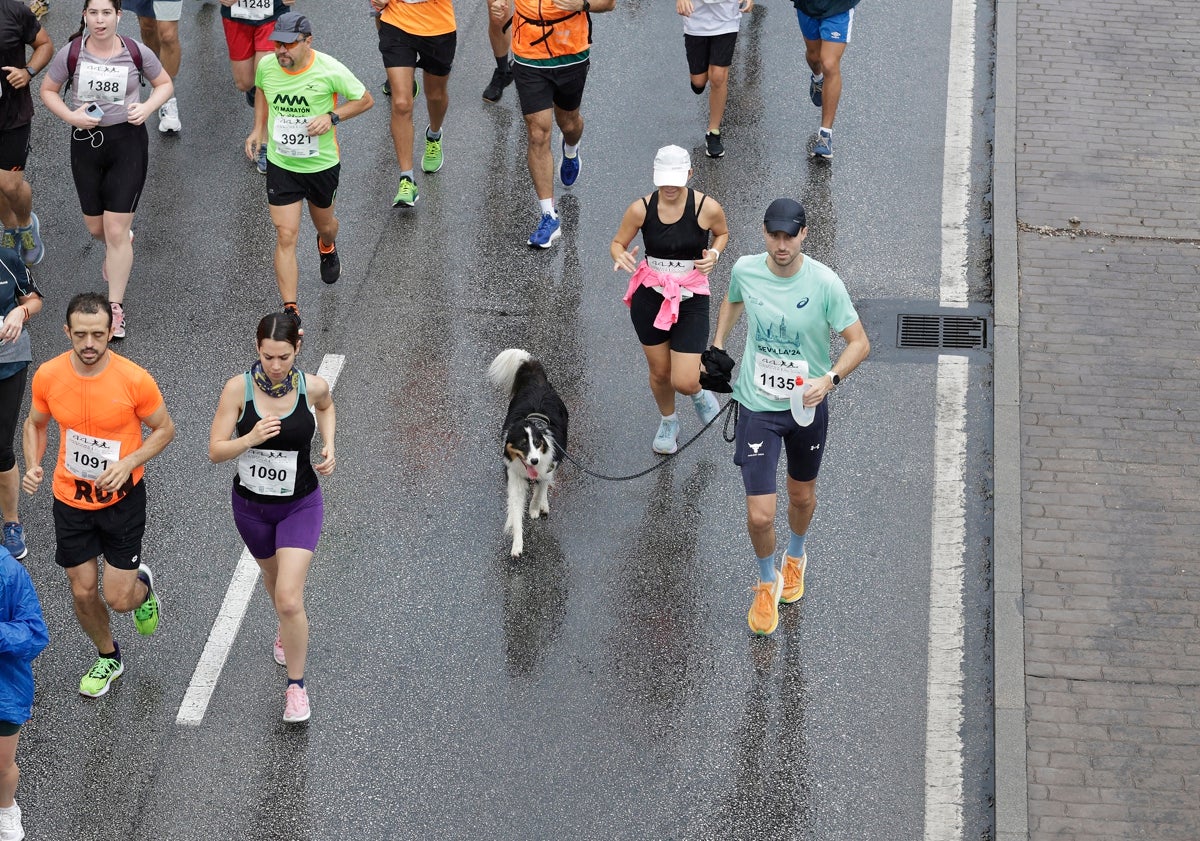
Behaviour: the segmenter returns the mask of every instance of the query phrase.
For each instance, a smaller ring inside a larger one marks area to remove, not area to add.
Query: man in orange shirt
[[[433,173],[441,169],[444,161],[442,146],[442,123],[448,108],[448,80],[456,49],[456,23],[451,0],[369,0],[379,13],[379,45],[391,92],[391,113],[390,128],[401,173],[393,207],[414,207],[419,196],[414,176],[414,151],[413,100],[416,94],[415,70],[421,68],[429,118],[422,161],[422,172]]]
[[[562,157],[558,176],[565,187],[573,186],[582,167],[578,149],[584,126],[580,108],[590,60],[591,13],[611,11],[617,0],[489,0],[489,13],[493,22],[512,18],[513,77],[527,129],[527,161],[539,205],[539,225],[527,240],[530,247],[549,248],[561,233],[561,224],[554,205],[554,158],[551,146],[552,123],[557,123],[562,133]]]
[[[144,636],[155,633],[160,613],[150,569],[140,561],[146,514],[144,464],[163,450],[174,437],[175,429],[158,387],[147,371],[107,349],[112,335],[112,314],[104,295],[83,292],[69,301],[65,330],[74,348],[44,363],[33,376],[31,409],[24,427],[23,440],[26,472],[21,483],[26,493],[34,494],[45,476],[41,463],[47,447],[47,429],[51,417],[60,425],[60,445],[53,478],[56,562],[67,571],[78,621],[98,649],[99,659],[80,681],[79,693],[91,697],[103,696],[124,670],[119,647],[112,636],[109,608],[122,613],[133,611],[137,631]],[[105,560],[103,601],[99,593],[99,555]],[[152,431],[143,441],[142,424]]]

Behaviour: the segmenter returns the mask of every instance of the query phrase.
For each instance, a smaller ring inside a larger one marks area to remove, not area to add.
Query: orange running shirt
[[[447,34],[456,30],[456,23],[453,9],[452,0],[391,0],[381,14],[382,21],[398,28],[411,35],[429,37]]]
[[[590,21],[587,13],[562,11],[549,0],[514,0],[515,12],[512,23],[512,52],[517,63],[535,66],[567,66],[588,60],[590,40]]]
[[[32,405],[37,411],[52,416],[60,427],[60,444],[53,476],[54,498],[76,509],[95,510],[113,505],[128,493],[127,487],[112,493],[98,490],[93,482],[111,462],[128,455],[142,445],[142,421],[164,405],[161,392],[149,372],[109,350],[110,359],[104,371],[95,377],[84,377],[76,373],[71,363],[72,350],[47,361],[37,369],[32,382]],[[141,465],[131,473],[130,486],[141,481],[145,469]]]

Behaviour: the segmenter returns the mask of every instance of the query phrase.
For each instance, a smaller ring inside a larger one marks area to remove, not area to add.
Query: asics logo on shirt
[[[801,300],[797,302],[796,307],[798,309],[804,308],[808,304],[810,300],[808,297],[806,297],[801,299]]]

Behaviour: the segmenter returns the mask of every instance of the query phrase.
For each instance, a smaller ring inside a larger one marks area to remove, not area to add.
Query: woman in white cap
[[[715,418],[720,409],[716,396],[700,387],[700,357],[708,344],[710,291],[707,278],[730,240],[724,210],[715,199],[686,186],[693,172],[688,151],[675,145],[659,148],[654,163],[655,192],[634,201],[627,209],[609,249],[616,270],[623,269],[632,273],[624,299],[648,363],[650,388],[662,417],[651,448],[660,455],[676,452],[679,423],[675,410],[675,392],[689,396],[703,425]],[[627,249],[640,230],[645,248],[645,260],[637,261],[638,246]]]

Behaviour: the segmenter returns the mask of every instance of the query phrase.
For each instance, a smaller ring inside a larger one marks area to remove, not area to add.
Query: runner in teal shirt
[[[733,394],[740,406],[735,435],[735,463],[741,468],[746,497],[748,530],[760,571],[747,621],[754,634],[771,634],[779,624],[779,602],[793,603],[803,596],[806,565],[805,539],[816,505],[815,484],[825,446],[828,415],[826,396],[868,356],[871,344],[841,279],[830,268],[801,253],[808,230],[803,205],[783,197],[770,204],[763,219],[767,253],[743,257],[733,267],[728,294],[720,309],[713,346],[703,356],[709,387],[715,387],[712,377],[723,381],[726,392],[733,362],[722,350],[731,330],[745,311],[748,323],[746,346]],[[779,570],[775,567],[776,472],[780,455],[785,450],[787,459],[788,522],[792,533]],[[831,332],[838,332],[848,343],[835,362],[830,359]],[[803,389],[803,403],[810,411],[793,413],[791,400],[798,387]]]

